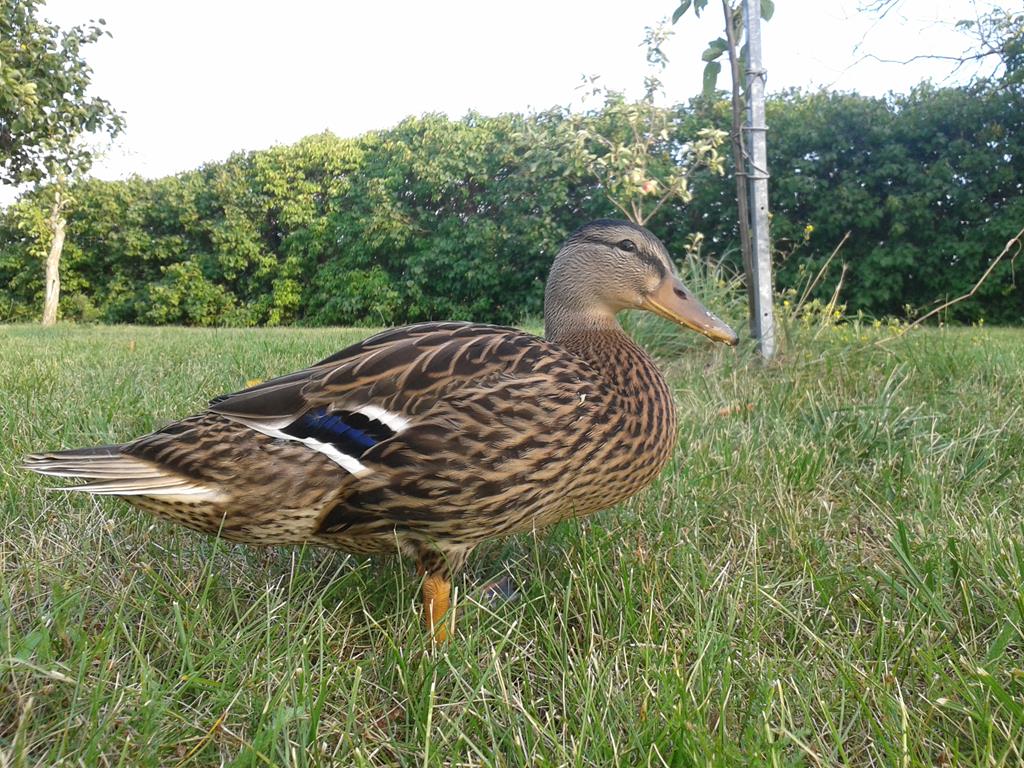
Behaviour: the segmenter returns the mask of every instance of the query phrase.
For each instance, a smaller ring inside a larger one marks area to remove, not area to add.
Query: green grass
[[[459,589],[457,642],[433,652],[419,623],[415,573],[396,558],[370,560],[317,550],[248,548],[226,544],[152,519],[120,502],[45,492],[46,480],[15,469],[27,451],[122,441],[200,408],[211,396],[309,363],[365,334],[348,330],[220,330],[7,327],[0,337],[0,765],[342,765],[721,766],[750,765],[1018,766],[1024,756],[1024,331],[970,329],[918,332],[880,347],[823,337],[794,345],[779,363],[762,367],[748,355],[702,345],[667,363],[683,422],[675,459],[656,484],[626,505],[537,535],[497,542],[477,552]],[[522,591],[518,601],[493,607],[476,602],[476,586],[508,570]]]

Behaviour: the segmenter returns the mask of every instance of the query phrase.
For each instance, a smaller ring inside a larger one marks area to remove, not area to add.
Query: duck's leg
[[[425,549],[420,552],[418,563],[418,572],[423,579],[422,588],[423,610],[424,621],[428,629],[432,631],[435,643],[443,643],[448,639],[451,629],[450,625],[452,617],[448,615],[451,607],[451,576],[460,570],[469,552],[442,552],[431,549]]]
[[[449,579],[438,574],[431,574],[424,579],[422,590],[424,620],[428,629],[432,631],[434,640],[439,643],[445,642],[448,638],[449,630],[446,616],[450,608],[450,599],[451,583]]]

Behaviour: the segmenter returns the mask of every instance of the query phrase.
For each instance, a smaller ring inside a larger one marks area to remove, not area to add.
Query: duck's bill
[[[657,290],[646,298],[641,307],[656,314],[700,333],[715,341],[734,346],[739,342],[735,332],[719,318],[708,310],[704,306],[677,278],[672,277],[665,280]]]

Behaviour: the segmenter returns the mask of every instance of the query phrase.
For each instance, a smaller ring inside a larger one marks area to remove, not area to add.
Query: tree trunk
[[[747,292],[749,327],[751,335],[756,337],[758,332],[755,295],[755,281],[752,237],[750,229],[749,188],[747,173],[747,156],[742,127],[742,117],[743,103],[739,54],[737,47],[738,30],[734,25],[734,12],[728,0],[722,0],[732,87],[732,130],[730,134],[735,171],[737,206],[742,258]]]
[[[50,221],[52,240],[46,263],[44,305],[42,321],[42,326],[51,326],[56,323],[58,310],[60,287],[59,265],[65,237],[66,220],[64,216],[64,204],[62,195],[59,190],[55,196]]]

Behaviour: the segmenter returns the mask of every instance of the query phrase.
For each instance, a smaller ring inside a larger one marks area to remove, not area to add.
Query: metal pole
[[[766,74],[762,64],[760,0],[744,0],[744,18],[748,53],[747,76],[748,114],[748,142],[749,154],[747,169],[750,183],[751,233],[752,243],[756,334],[761,355],[766,359],[772,359],[776,349],[776,337],[773,310],[773,288],[769,231],[768,178],[766,151],[766,131],[764,97]]]

